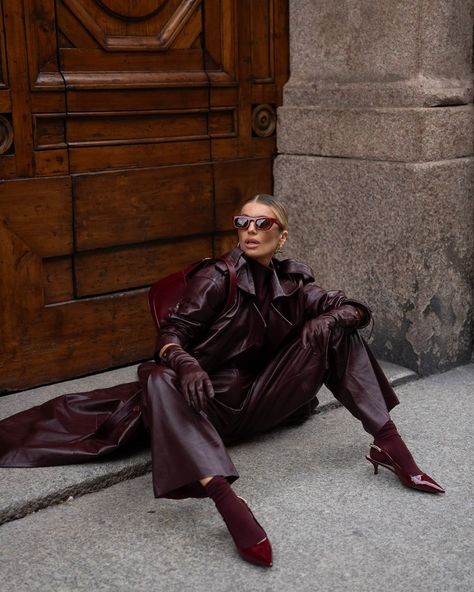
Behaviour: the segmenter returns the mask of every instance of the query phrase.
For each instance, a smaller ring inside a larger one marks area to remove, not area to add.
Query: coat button
[[[140,406],[137,405],[133,407],[132,411],[135,412],[139,412],[141,410]]]

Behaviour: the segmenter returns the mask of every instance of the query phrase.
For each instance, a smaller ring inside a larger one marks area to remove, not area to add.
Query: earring
[[[284,242],[282,243],[280,243],[277,248],[276,253],[282,253],[283,251]]]

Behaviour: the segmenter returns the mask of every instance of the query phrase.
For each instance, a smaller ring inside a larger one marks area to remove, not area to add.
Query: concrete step
[[[142,475],[151,470],[150,453],[148,449],[135,449],[95,462],[49,467],[27,468],[0,468],[0,524],[23,517],[42,508],[65,501],[70,497],[76,497],[111,486],[116,483]],[[44,402],[65,393],[87,391],[132,381],[136,378],[136,365],[33,389],[0,397],[0,419]],[[413,371],[387,362],[379,361],[391,384],[395,387],[418,378]],[[318,393],[320,404],[317,409],[317,413],[323,413],[341,406],[324,386]]]

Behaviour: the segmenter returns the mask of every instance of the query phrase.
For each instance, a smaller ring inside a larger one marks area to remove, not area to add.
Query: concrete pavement
[[[345,409],[328,407],[299,427],[279,429],[229,449],[241,476],[234,486],[236,492],[246,498],[270,537],[274,550],[274,567],[266,570],[240,560],[225,526],[209,499],[154,500],[150,473],[7,522],[0,527],[0,582],[5,592],[56,591],[216,591],[361,591],[467,592],[473,590],[473,504],[472,411],[474,404],[474,363],[457,369],[396,387],[401,403],[391,414],[420,466],[447,489],[444,495],[427,494],[403,487],[394,474],[381,468],[377,476],[364,458],[371,438]],[[0,469],[1,480],[10,471],[30,472],[30,490],[35,489],[33,473],[42,469]],[[77,470],[85,465],[53,468]]]

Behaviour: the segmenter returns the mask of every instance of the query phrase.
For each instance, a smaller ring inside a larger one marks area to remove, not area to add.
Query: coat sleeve
[[[337,308],[345,304],[350,304],[359,308],[364,312],[364,317],[359,328],[363,328],[367,326],[372,319],[372,310],[364,303],[354,299],[348,298],[344,292],[340,290],[327,291],[317,285],[313,282],[308,282],[303,285],[305,308],[305,320],[311,319],[327,312],[334,308]]]
[[[160,324],[160,330],[156,345],[155,361],[159,362],[159,352],[166,343],[175,343],[186,349],[194,343],[205,332],[212,321],[221,311],[224,307],[227,299],[226,282],[225,272],[221,271],[213,265],[209,265],[195,273],[188,282],[184,295],[174,308],[170,308],[167,315]]]

